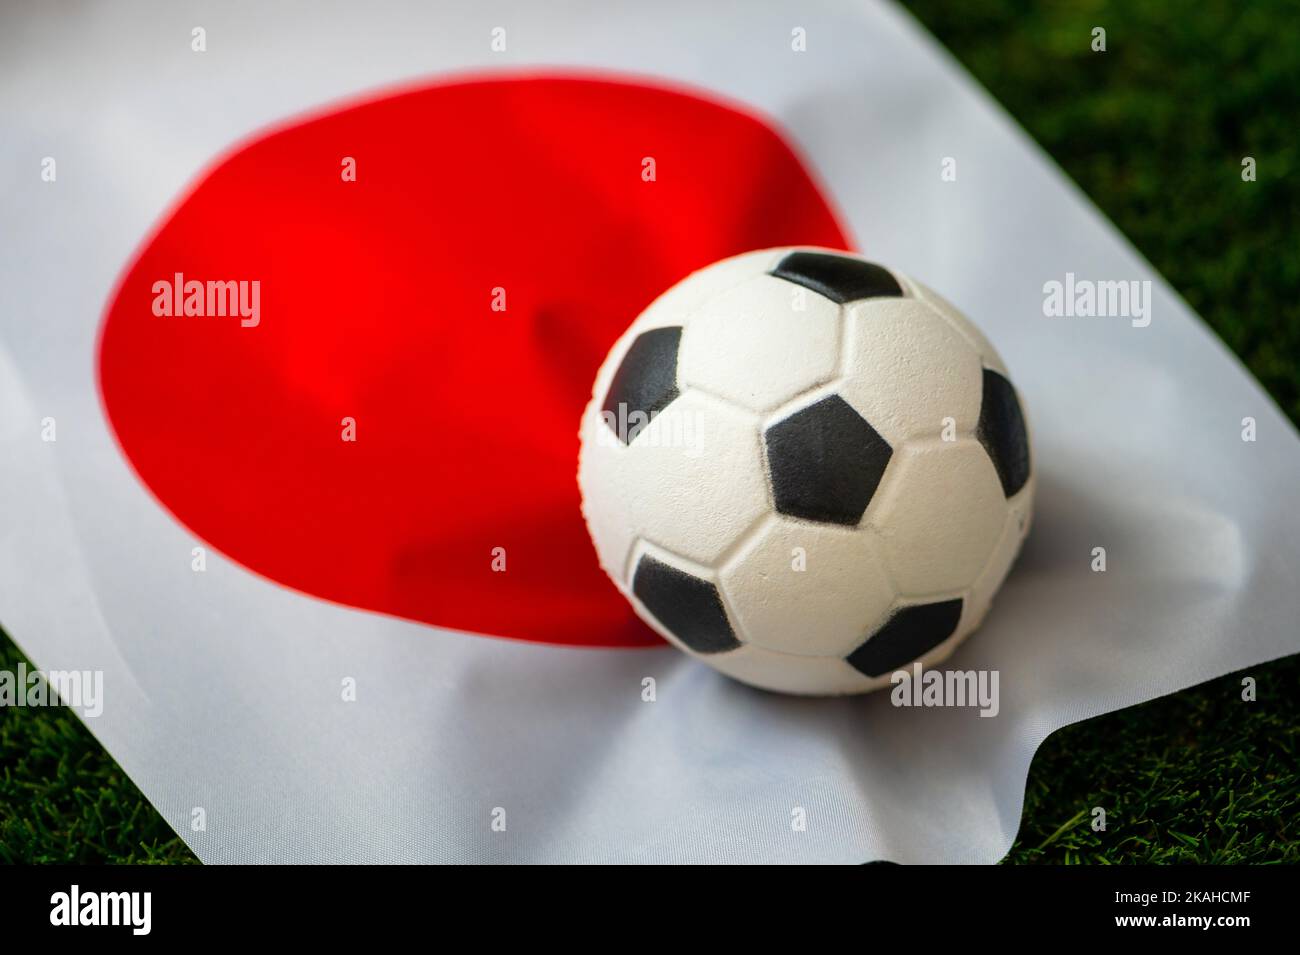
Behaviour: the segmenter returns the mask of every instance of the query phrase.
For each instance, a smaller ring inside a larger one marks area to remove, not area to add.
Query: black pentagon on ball
[[[643,428],[649,417],[659,412],[678,397],[677,378],[677,363],[682,327],[674,326],[654,329],[641,334],[632,343],[614,375],[602,406],[605,422],[624,444],[630,444]]]
[[[904,293],[894,277],[886,268],[854,257],[829,253],[800,251],[787,254],[770,274],[805,287],[840,304],[876,297],[901,297]]]
[[[830,395],[767,428],[764,437],[776,509],[781,513],[820,522],[853,525],[860,521],[889,463],[893,450],[871,425],[838,395]]]
[[[1028,436],[1020,404],[1014,388],[1005,377],[989,369],[984,369],[982,403],[976,434],[992,461],[1007,497],[1015,495],[1026,483],[1030,474],[1030,454]]]
[[[730,650],[740,645],[731,627],[716,587],[709,582],[644,554],[639,560],[633,576],[632,590],[636,597],[657,620],[681,642],[697,653],[708,654]]]
[[[919,658],[951,636],[955,631],[962,613],[962,600],[958,598],[939,602],[905,607],[895,612],[880,630],[871,636],[847,658],[847,662],[860,672],[874,678],[899,669]]]

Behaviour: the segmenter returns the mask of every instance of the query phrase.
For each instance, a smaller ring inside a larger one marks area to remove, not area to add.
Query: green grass
[[[1294,3],[1044,2],[910,0],[906,4],[976,75],[1240,356],[1293,421],[1300,421],[1300,271],[1295,224],[1300,218],[1296,124],[1300,83],[1300,8]],[[1007,862],[1177,863],[1182,862],[1300,862],[1300,740],[1300,657],[1244,671],[1258,681],[1258,701],[1241,702],[1240,674],[1060,730],[1039,749],[1029,774],[1022,828]],[[192,862],[197,861],[77,719],[63,709],[0,709],[0,862]],[[21,654],[0,633],[0,668],[15,669]],[[1107,28],[1108,52],[1097,55],[1088,48],[1093,26]],[[1258,161],[1258,181],[1242,183],[1239,162],[1248,154]],[[1109,824],[1104,834],[1091,830],[1091,809],[1105,808]]]
[[[1300,658],[1292,657],[1213,681],[1190,690],[1061,729],[1050,736],[1036,754],[1029,775],[1020,833],[1006,860],[1015,863],[1300,863],[1300,710],[1294,689],[1300,684]],[[1256,702],[1242,702],[1242,675],[1256,678]],[[1092,807],[1106,810],[1106,832],[1092,831]]]
[[[72,712],[60,706],[37,709],[0,707],[0,863],[198,863],[196,858]],[[24,657],[7,635],[0,631],[0,670],[15,671]]]

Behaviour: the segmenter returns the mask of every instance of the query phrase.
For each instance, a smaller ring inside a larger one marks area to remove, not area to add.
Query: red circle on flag
[[[756,248],[800,243],[847,249],[849,241],[803,163],[774,128],[741,108],[683,90],[606,78],[531,76],[459,80],[408,90],[311,116],[248,141],[218,161],[172,210],[129,267],[106,310],[98,358],[105,411],[128,460],[159,501],[201,540],[262,576],[320,598],[454,629],[556,643],[609,646],[656,643],[600,569],[582,520],[576,483],[577,430],[596,371],[616,337],[662,290],[711,261]]]

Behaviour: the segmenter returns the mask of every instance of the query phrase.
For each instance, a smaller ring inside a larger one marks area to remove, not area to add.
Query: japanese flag
[[[0,621],[41,669],[102,673],[103,700],[81,709],[90,728],[203,861],[996,861],[1014,839],[1030,757],[1052,729],[1297,650],[1288,582],[1269,568],[1300,564],[1300,516],[1273,510],[1300,469],[1300,445],[1286,420],[1176,295],[942,50],[896,7],[871,3],[666,3],[443,6],[416,3],[136,4],[14,12],[0,39],[4,229],[0,246]],[[997,345],[1034,416],[1039,488],[1034,534],[984,625],[947,665],[1000,675],[997,713],[893,706],[889,694],[814,702],[751,691],[684,657],[649,632],[602,573],[582,522],[575,479],[578,420],[607,349],[650,300],[695,269],[749,249],[788,245],[857,249],[924,280],[967,312]],[[1077,278],[1151,283],[1146,323],[1051,313],[1044,289]],[[1120,567],[1093,574],[1089,554],[1100,545]],[[1242,443],[1242,417],[1271,439]]]

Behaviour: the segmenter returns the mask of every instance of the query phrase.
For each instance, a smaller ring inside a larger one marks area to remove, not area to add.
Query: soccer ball
[[[1003,363],[980,331],[944,299],[909,277],[843,252],[789,248],[752,252],[722,261],[689,276],[650,305],[617,342],[599,372],[581,427],[579,475],[583,512],[602,566],[642,618],[674,645],[734,678],[765,689],[812,695],[860,693],[889,684],[891,673],[917,662],[937,665],[982,621],[1029,528],[1035,481],[1025,418]]]

